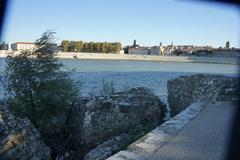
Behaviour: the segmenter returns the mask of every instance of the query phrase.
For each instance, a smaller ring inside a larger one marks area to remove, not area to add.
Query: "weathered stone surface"
[[[81,101],[73,110],[71,117],[70,123],[72,126],[72,132],[75,142],[75,146],[80,148],[84,148],[86,152],[93,148],[102,143],[111,137],[120,135],[124,133],[144,131],[150,128],[153,128],[159,125],[163,118],[163,109],[165,106],[155,94],[146,88],[138,87],[140,88],[133,88],[125,92],[119,92],[113,95],[105,97],[98,97],[94,99],[90,100],[86,99]]]
[[[181,76],[178,78],[171,80],[169,80],[167,84],[168,92],[168,103],[171,110],[171,115],[175,115],[183,110],[191,104],[196,101],[203,99],[209,100],[213,102],[220,101],[236,102],[240,94],[240,88],[239,90],[240,84],[239,77],[227,76],[220,75],[200,74],[195,74],[197,75],[187,76]]]
[[[127,134],[122,134],[122,135],[115,137],[105,142],[89,152],[84,158],[84,160],[104,160],[110,156],[114,154],[118,151],[124,147],[126,147],[127,142],[130,141],[131,137]]]
[[[22,160],[27,160],[25,159],[32,160],[46,160],[51,158],[51,149],[43,143],[43,142],[40,137],[40,135],[37,129],[30,123],[29,119],[16,117],[12,114],[10,112],[5,106],[1,105],[0,106],[0,159],[9,160],[15,159]]]

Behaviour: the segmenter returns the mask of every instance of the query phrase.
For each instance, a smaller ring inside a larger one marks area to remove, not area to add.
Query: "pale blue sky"
[[[165,45],[169,44],[173,41],[176,44],[211,45],[217,47],[225,45],[226,40],[230,40],[231,46],[240,47],[240,41],[239,37],[240,29],[239,10],[233,6],[226,6],[221,4],[197,2],[193,1],[169,0],[13,0],[9,5],[9,10],[5,27],[3,40],[10,42],[23,41],[34,41],[47,29],[56,29],[58,39],[59,43],[62,39],[92,41],[119,41],[126,45],[131,45],[136,38],[138,44],[143,45],[158,45],[160,41]]]

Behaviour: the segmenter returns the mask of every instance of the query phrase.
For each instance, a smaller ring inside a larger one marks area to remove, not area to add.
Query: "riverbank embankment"
[[[56,52],[56,57],[62,59],[72,59],[99,60],[125,60],[144,61],[154,61],[173,62],[187,62],[206,63],[211,63],[228,64],[232,64],[236,65],[240,63],[238,58],[226,57],[207,57],[201,56],[203,57],[197,56],[168,56],[148,55],[137,55],[123,54],[103,53],[84,53],[78,52],[80,53],[72,52],[58,52],[57,54]],[[0,51],[0,57],[5,57],[8,55],[9,51]],[[20,52],[14,52],[14,54],[18,54]]]

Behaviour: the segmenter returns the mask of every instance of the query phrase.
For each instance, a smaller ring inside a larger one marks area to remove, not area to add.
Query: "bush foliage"
[[[19,54],[14,56],[10,54],[6,59],[6,63],[5,74],[8,80],[7,89],[11,104],[10,105],[16,112],[23,116],[27,116],[38,129],[43,133],[53,131],[60,131],[63,127],[67,119],[68,114],[68,110],[72,103],[79,94],[79,88],[73,80],[69,78],[69,75],[60,69],[64,66],[55,58],[54,53],[53,45],[55,32],[47,31],[35,42],[37,47],[32,51],[23,51]]]

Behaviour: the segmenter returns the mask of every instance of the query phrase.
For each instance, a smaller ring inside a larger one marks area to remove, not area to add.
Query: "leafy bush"
[[[27,116],[32,122],[42,133],[57,132],[61,131],[67,119],[69,107],[73,104],[72,103],[79,94],[79,88],[72,79],[70,79],[68,74],[62,71],[63,64],[56,59],[54,55],[54,49],[52,44],[54,43],[54,36],[55,32],[47,31],[36,41],[36,48],[32,51],[23,51],[18,55],[9,55],[6,60],[5,74],[8,80],[7,89],[11,104],[10,105],[19,115],[23,116]]]

